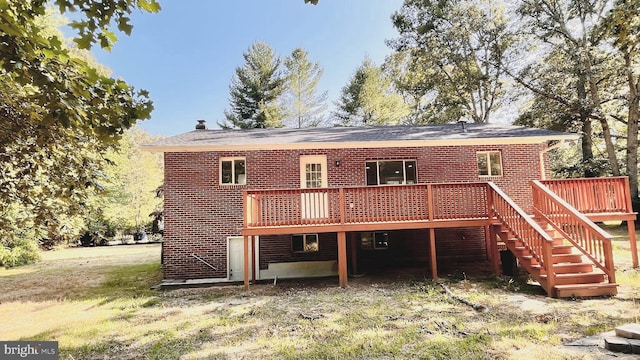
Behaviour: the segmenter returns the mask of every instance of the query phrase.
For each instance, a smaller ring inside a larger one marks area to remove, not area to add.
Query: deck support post
[[[635,224],[634,220],[627,220],[626,223],[627,223],[628,233],[630,244],[630,248],[632,256],[633,269],[634,268],[638,268],[639,266],[638,254],[636,234],[635,233]]]
[[[244,237],[243,235],[244,243],[243,250],[244,260],[244,290],[247,291],[249,290],[249,236],[245,235]]]
[[[501,260],[500,255],[498,248],[497,231],[501,227],[497,225],[489,225],[489,237],[490,237],[489,241],[491,244],[491,259],[492,269],[495,275],[498,276],[502,275],[500,264]]]
[[[358,249],[357,243],[356,234],[355,232],[350,232],[349,235],[351,257],[350,261],[352,274],[358,274],[357,253]]]
[[[433,281],[438,279],[437,270],[436,250],[435,241],[435,229],[430,227],[429,232],[429,249],[430,257],[431,271]]]
[[[343,231],[337,233],[338,257],[338,263],[339,285],[340,287],[345,288],[347,285],[347,267],[346,244],[346,233]]]
[[[254,285],[256,282],[256,236],[251,236],[251,276],[252,274],[251,280]]]

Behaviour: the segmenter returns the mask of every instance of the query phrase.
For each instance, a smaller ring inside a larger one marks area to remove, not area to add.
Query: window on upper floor
[[[246,158],[220,158],[220,183],[224,185],[242,185],[246,184]]]
[[[366,177],[367,185],[404,184],[416,184],[416,160],[380,160],[378,161],[367,161],[365,165],[366,167]]]
[[[503,172],[501,158],[501,153],[498,151],[487,151],[485,152],[477,152],[477,163],[479,176],[502,176]]]
[[[305,252],[317,252],[319,249],[318,234],[297,234],[292,236],[292,251],[300,253]]]

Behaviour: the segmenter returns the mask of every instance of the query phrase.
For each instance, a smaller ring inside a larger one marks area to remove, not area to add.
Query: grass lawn
[[[561,346],[568,342],[609,330],[620,324],[640,321],[640,271],[631,269],[629,246],[622,230],[613,227],[605,229],[615,235],[614,244],[620,295],[611,298],[562,300],[547,298],[535,287],[522,280],[468,272],[442,273],[443,281],[455,294],[488,307],[488,312],[479,312],[447,295],[438,284],[424,278],[396,277],[350,279],[348,289],[338,288],[336,279],[292,281],[254,285],[248,293],[239,285],[159,291],[149,290],[161,277],[159,244],[71,249],[43,253],[43,261],[26,267],[0,271],[0,340],[59,340],[61,359],[272,359],[289,358],[312,359],[409,359],[612,359],[599,348],[583,349]]]

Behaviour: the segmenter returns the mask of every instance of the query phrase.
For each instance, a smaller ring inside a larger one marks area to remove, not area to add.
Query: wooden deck
[[[255,261],[255,253],[249,254],[249,242],[259,235],[336,232],[338,241],[338,270],[340,287],[347,285],[346,232],[407,229],[429,229],[430,264],[433,277],[437,277],[435,245],[435,229],[474,226],[485,228],[487,252],[495,272],[500,272],[498,239],[506,240],[515,254],[530,260],[529,272],[536,272],[543,286],[551,296],[564,295],[576,290],[571,288],[562,293],[556,282],[556,256],[554,261],[554,241],[548,231],[558,231],[590,261],[604,271],[610,284],[615,282],[610,240],[591,220],[627,220],[632,230],[634,217],[628,198],[628,181],[623,178],[603,179],[551,180],[531,183],[537,219],[545,221],[542,225],[521,209],[492,182],[343,187],[338,188],[248,190],[244,192],[244,225],[241,231],[245,241],[245,288],[249,285],[249,255]],[[638,263],[634,236],[632,243],[635,267]],[[580,214],[577,209],[582,209],[587,215]],[[585,232],[590,235],[580,237]],[[572,226],[576,231],[569,231]]]

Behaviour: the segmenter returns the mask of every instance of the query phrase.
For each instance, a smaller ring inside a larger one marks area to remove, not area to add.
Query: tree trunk
[[[583,163],[590,164],[585,167],[584,174],[585,177],[595,177],[599,174],[592,168],[591,163],[593,159],[593,149],[592,130],[592,126],[591,121],[588,117],[585,119],[583,119],[581,131],[582,131],[581,144],[582,155]]]
[[[629,90],[628,124],[627,133],[627,143],[626,164],[627,172],[629,179],[631,199],[634,207],[634,211],[638,211],[638,134],[638,123],[640,116],[640,80],[636,80],[633,73],[631,58],[629,54],[625,54],[625,65]]]
[[[611,168],[613,176],[620,176],[620,167],[618,162],[614,145],[612,139],[610,128],[603,111],[602,110],[598,86],[593,75],[590,56],[586,58],[585,65],[589,87],[592,106],[598,116],[599,121],[602,128],[606,149],[607,155]]]

